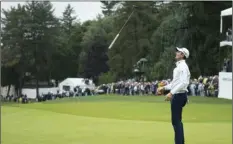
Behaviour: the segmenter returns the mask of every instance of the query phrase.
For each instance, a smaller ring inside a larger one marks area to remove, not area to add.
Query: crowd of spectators
[[[9,95],[8,95],[5,97],[1,96],[1,101],[6,102],[13,102],[24,103],[28,103],[29,101],[28,97],[26,96],[28,95],[23,95],[23,94],[19,96]]]
[[[10,95],[12,96],[1,97],[2,101],[13,102],[23,103],[27,103],[33,101],[35,101],[40,102],[49,100],[60,99],[66,97],[88,96],[89,95],[107,94],[128,95],[158,95],[157,92],[157,88],[164,86],[170,83],[171,81],[170,79],[166,80],[157,81],[149,82],[138,82],[132,79],[125,81],[121,81],[114,83],[107,84],[103,84],[96,88],[97,89],[92,91],[87,89],[83,90],[79,89],[72,91],[60,93],[58,92],[55,94],[51,93],[43,94],[39,96],[34,100],[28,98],[27,95],[16,96]],[[217,97],[218,95],[218,77],[217,75],[215,76],[204,77],[200,76],[198,79],[194,79],[190,80],[190,83],[188,87],[188,95],[191,96],[200,96]],[[170,91],[164,91],[163,94],[165,94],[169,92]]]
[[[36,97],[36,99],[31,99],[27,97],[28,96],[23,94],[20,96],[8,95],[5,97],[1,96],[1,100],[4,102],[14,102],[21,103],[38,102],[43,102],[49,100],[60,99],[65,97],[69,97],[86,96],[95,94],[90,90],[88,89],[74,89],[74,91],[65,91],[60,93],[58,89],[57,93],[49,92],[44,94],[44,93]]]
[[[164,86],[170,83],[171,81],[169,78],[168,80],[164,80],[151,82],[137,82],[133,80],[121,81],[115,83],[105,84],[102,85],[98,88],[103,90],[103,93],[110,94],[129,95],[157,95],[157,88]],[[217,75],[215,76],[203,77],[201,76],[197,79],[192,79],[188,87],[188,95],[193,96],[200,96],[217,97],[218,95],[218,77]],[[167,94],[168,91],[163,92]]]

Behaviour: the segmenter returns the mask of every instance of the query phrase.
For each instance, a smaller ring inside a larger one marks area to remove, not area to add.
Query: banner
[[[27,98],[35,99],[36,97],[36,89],[34,88],[35,89],[24,88],[23,87],[22,92],[23,95],[27,95]],[[45,94],[49,94],[47,93],[49,92],[53,94],[57,94],[57,92],[58,88],[56,87],[52,87],[54,88],[39,88],[39,95]]]
[[[230,72],[220,72],[219,75],[219,93],[218,98],[220,98],[231,99],[232,101],[232,73]]]

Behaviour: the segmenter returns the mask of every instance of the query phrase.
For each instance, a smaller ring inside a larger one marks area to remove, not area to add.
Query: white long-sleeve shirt
[[[170,90],[170,93],[173,94],[181,93],[187,91],[188,91],[187,88],[189,84],[190,78],[190,72],[188,67],[185,61],[186,60],[181,60],[176,63],[176,67],[173,71],[173,78],[172,82],[164,87],[166,91],[167,90]]]

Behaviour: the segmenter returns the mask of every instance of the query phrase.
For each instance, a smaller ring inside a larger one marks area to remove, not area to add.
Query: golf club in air
[[[113,40],[108,48],[111,49],[114,44],[118,38],[121,32],[127,23],[129,21],[135,10],[135,7],[137,6],[133,6],[133,10],[124,24],[118,33]]]

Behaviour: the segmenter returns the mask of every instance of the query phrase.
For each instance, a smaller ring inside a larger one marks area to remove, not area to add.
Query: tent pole
[[[222,15],[220,18],[220,33],[222,33]]]

